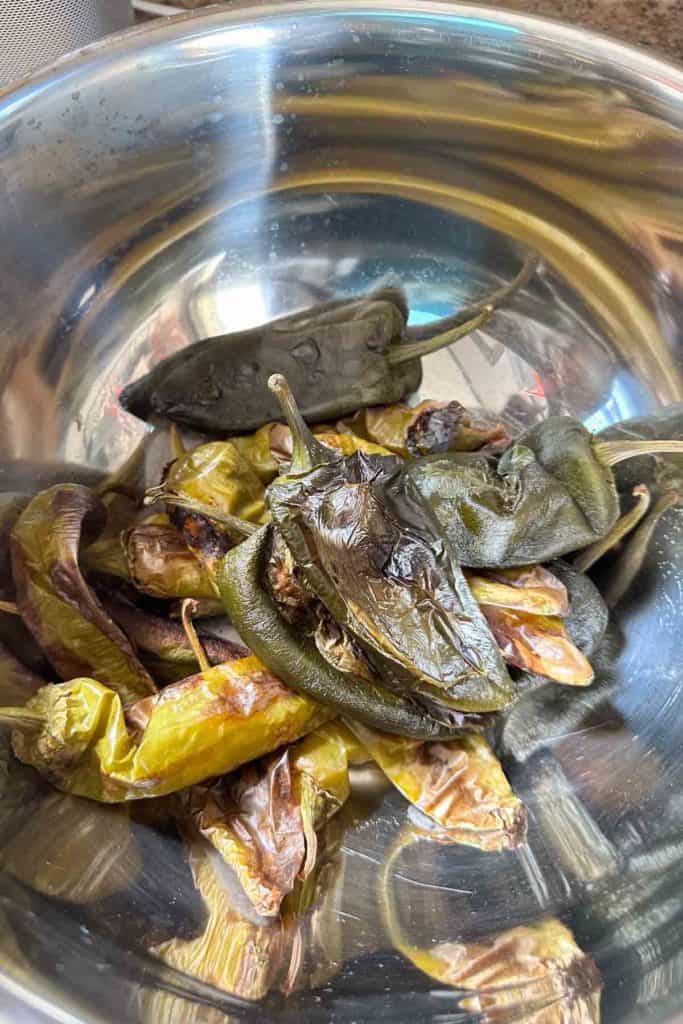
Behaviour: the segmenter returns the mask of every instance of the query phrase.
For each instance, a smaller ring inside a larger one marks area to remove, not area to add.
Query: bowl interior
[[[61,462],[114,468],[134,449],[146,428],[117,405],[120,388],[163,357],[195,340],[257,323],[328,297],[359,294],[382,280],[397,279],[406,287],[413,323],[426,323],[513,276],[528,246],[542,253],[545,265],[528,287],[476,334],[424,363],[423,397],[454,398],[520,427],[552,413],[573,413],[594,430],[681,399],[682,78],[679,72],[625,47],[545,22],[454,4],[329,4],[211,12],[133,31],[73,58],[0,98],[0,236],[2,490],[24,490]],[[388,1020],[470,1020],[495,1009],[510,1021],[559,999],[551,1014],[576,1012],[578,983],[497,991],[484,981],[477,997],[420,970],[406,950],[467,943],[548,917],[565,921],[603,973],[602,1020],[621,1023],[649,1009],[663,1020],[680,999],[683,784],[679,737],[683,721],[683,673],[677,632],[683,616],[683,511],[673,508],[657,525],[635,582],[615,611],[611,662],[586,692],[547,687],[520,707],[519,742],[507,768],[532,817],[527,847],[499,854],[423,841],[401,855],[388,876],[406,947],[400,952],[388,940],[382,900],[382,869],[406,820],[406,804],[370,770],[357,771],[354,797],[335,834],[322,897],[301,921],[296,963],[241,905],[217,925],[259,951],[259,960],[208,966],[197,943],[206,921],[180,842],[170,835],[72,799],[56,798],[15,766],[0,778],[2,951],[5,987],[69,1020],[215,1022],[225,1019]],[[181,970],[163,965],[156,956],[165,942],[187,943]],[[104,833],[116,837],[89,876],[72,866],[94,857]]]

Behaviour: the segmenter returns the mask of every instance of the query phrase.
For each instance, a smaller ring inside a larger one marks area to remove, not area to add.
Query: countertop
[[[575,25],[608,33],[627,42],[656,49],[664,56],[683,62],[683,0],[496,0],[499,7],[561,19]]]
[[[664,56],[683,62],[683,0],[490,0],[492,5],[528,13],[533,13],[566,21],[571,24],[606,32],[627,42],[657,50]],[[195,9],[216,0],[172,0],[174,6]]]

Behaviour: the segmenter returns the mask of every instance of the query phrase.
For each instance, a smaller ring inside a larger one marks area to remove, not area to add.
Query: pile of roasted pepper
[[[350,795],[352,766],[372,761],[426,819],[409,833],[496,851],[524,843],[527,817],[494,752],[500,727],[519,696],[546,682],[584,687],[593,681],[591,661],[609,622],[606,604],[585,570],[679,498],[668,482],[664,452],[681,467],[681,412],[640,425],[609,438],[594,437],[572,417],[551,417],[512,439],[500,423],[478,420],[455,401],[403,404],[420,381],[420,357],[476,329],[535,271],[532,257],[512,284],[430,329],[410,332],[403,295],[391,288],[361,300],[333,302],[252,331],[201,342],[167,360],[123,391],[122,404],[143,418],[170,420],[174,456],[155,487],[139,487],[146,443],[117,474],[96,486],[60,483],[34,495],[3,495],[1,528],[12,579],[1,595],[2,635],[32,670],[5,651],[1,722],[12,727],[13,753],[61,791],[103,803],[156,800],[192,847],[198,885],[212,888],[206,842],[232,868],[257,914],[276,918],[317,867],[323,830]],[[542,947],[552,932],[570,961],[579,951],[557,921],[537,938]],[[186,448],[177,425],[211,432],[214,439]],[[633,456],[640,476],[618,476]],[[419,966],[427,954],[406,952]],[[434,973],[438,949],[424,970]]]

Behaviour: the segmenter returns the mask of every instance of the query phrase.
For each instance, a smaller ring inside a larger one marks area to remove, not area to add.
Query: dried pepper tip
[[[440,350],[454,343],[485,324],[493,314],[494,306],[486,305],[481,312],[470,319],[430,338],[419,341],[407,343],[398,343],[387,350],[385,357],[390,366],[396,366],[422,357]]]
[[[292,456],[288,474],[295,475],[309,472],[317,466],[336,464],[339,460],[339,454],[317,441],[309,429],[302,416],[287,380],[283,374],[272,374],[268,381],[268,387],[277,399],[290,430],[292,438]]]
[[[631,458],[643,455],[674,454],[683,454],[683,440],[623,440],[621,441],[593,441],[593,450],[596,457],[603,465],[611,467]]]
[[[651,502],[651,494],[649,488],[644,484],[640,484],[632,489],[632,494],[637,500],[635,505],[621,517],[607,535],[585,549],[573,561],[574,568],[581,572],[585,572],[589,569],[605,554],[614,547],[629,533],[637,526],[649,510]]]

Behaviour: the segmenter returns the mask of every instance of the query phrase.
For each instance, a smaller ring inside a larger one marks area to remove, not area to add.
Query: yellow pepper
[[[16,725],[13,736],[14,750],[19,759],[34,766],[61,790],[107,803],[164,795],[226,773],[304,735],[330,718],[332,713],[309,698],[291,692],[265,669],[257,658],[251,655],[213,668],[166,688],[163,692],[125,709],[116,693],[90,678],[42,688],[24,709],[1,711],[0,721]]]
[[[439,837],[491,850],[513,847],[523,842],[526,834],[526,809],[512,790],[499,762],[485,738],[475,732],[464,732],[455,739],[442,742],[413,740],[383,733],[354,721],[348,723],[352,731],[385,774],[407,800],[448,832]]]

